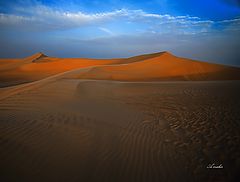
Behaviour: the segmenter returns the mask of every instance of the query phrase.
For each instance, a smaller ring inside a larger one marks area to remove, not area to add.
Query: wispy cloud
[[[109,35],[114,35],[114,33],[110,30],[106,28],[102,27],[99,27],[100,30],[108,34]]]
[[[109,12],[97,13],[93,14],[89,13],[77,12],[69,12],[57,10],[41,5],[36,5],[29,8],[16,7],[14,13],[0,13],[0,25],[5,28],[12,27],[18,28],[26,31],[31,30],[37,31],[62,30],[91,26],[104,27],[105,23],[117,22],[121,23],[128,22],[145,24],[148,30],[153,31],[160,33],[188,33],[192,34],[193,33],[206,32],[210,31],[220,24],[223,28],[230,27],[234,28],[239,26],[240,19],[226,20],[219,22],[215,22],[211,20],[203,20],[199,17],[187,16],[173,16],[166,14],[158,14],[148,13],[142,10],[134,10],[122,9]],[[100,29],[110,35],[114,34],[106,29]]]

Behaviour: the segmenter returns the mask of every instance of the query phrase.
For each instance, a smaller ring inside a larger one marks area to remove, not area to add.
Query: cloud
[[[40,25],[44,29],[50,30],[54,29],[58,30],[59,29],[69,29],[73,28],[86,26],[102,22],[109,21],[114,18],[124,16],[124,12],[123,10],[119,10],[112,12],[105,13],[89,14],[85,14],[81,12],[74,13],[68,12],[63,12],[51,9],[47,7],[43,6],[39,6],[32,8],[27,9],[29,10],[18,9],[18,12],[21,12],[25,15],[13,14],[7,14],[1,13],[0,16],[0,24],[4,26],[15,26],[24,29],[28,30],[28,28],[39,30]],[[30,25],[28,26],[26,28],[26,25]]]
[[[114,33],[110,30],[106,28],[102,27],[99,27],[100,30],[108,34],[109,35],[114,35]]]
[[[11,27],[26,31],[44,31],[61,30],[65,30],[84,27],[94,26],[101,27],[105,27],[104,25],[108,23],[116,23],[123,24],[126,22],[130,22],[134,24],[144,24],[147,30],[154,31],[160,33],[179,33],[184,34],[188,33],[190,34],[194,33],[207,32],[212,30],[217,22],[210,20],[203,20],[198,17],[188,16],[173,16],[166,14],[160,14],[148,13],[142,10],[135,10],[123,9],[107,12],[100,13],[96,13],[72,12],[64,11],[53,9],[49,7],[37,4],[31,7],[26,8],[20,7],[15,7],[13,13],[0,13],[0,24],[2,28],[11,28]],[[220,23],[225,26],[233,26],[236,24],[236,20],[227,20]],[[113,34],[103,29],[101,30],[111,35]]]

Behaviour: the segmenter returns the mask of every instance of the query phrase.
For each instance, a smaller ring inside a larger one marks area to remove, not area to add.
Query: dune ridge
[[[23,83],[27,83],[43,79],[54,75],[81,68],[85,68],[91,66],[112,64],[118,61],[114,59],[110,60],[101,60],[82,58],[61,58],[51,57],[47,56],[42,53],[38,53],[31,56],[21,59],[0,59],[0,87],[10,86],[17,85]]]
[[[233,67],[196,61],[184,58],[180,58],[173,55],[168,52],[163,52],[159,54],[149,55],[145,55],[143,59],[138,59],[138,61],[125,64],[111,65],[106,65],[94,67],[88,71],[80,74],[75,77],[80,78],[90,79],[111,80],[134,81],[151,81],[174,80],[172,81],[180,80],[184,81],[191,80],[191,81],[198,80],[234,80],[240,79],[240,69]]]
[[[49,57],[47,56],[41,52],[39,52],[35,54],[29,57],[28,57],[24,59],[31,60],[33,62],[35,62],[43,58]]]
[[[68,71],[79,69],[79,74],[75,71],[69,78],[87,79],[106,80],[131,81],[180,81],[190,81],[219,80],[240,80],[240,68],[216,64],[192,60],[190,59],[177,57],[166,51],[163,52],[135,56],[128,58],[104,59],[73,58],[62,58],[50,57],[40,52],[28,57],[21,59],[0,59],[0,80],[1,82],[0,87],[8,86],[35,81],[54,75]],[[84,69],[89,68],[91,69]]]

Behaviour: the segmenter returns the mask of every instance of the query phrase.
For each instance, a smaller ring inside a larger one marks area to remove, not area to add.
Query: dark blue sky
[[[131,56],[137,54],[167,50],[181,56],[213,62],[228,64],[240,65],[239,59],[240,11],[240,0],[203,0],[199,1],[187,0],[151,0],[153,1],[140,0],[136,1],[132,0],[93,0],[89,1],[85,0],[24,0],[7,0],[5,1],[0,1],[0,57],[23,57],[38,51],[42,51],[51,56],[74,57],[93,57],[102,58]]]

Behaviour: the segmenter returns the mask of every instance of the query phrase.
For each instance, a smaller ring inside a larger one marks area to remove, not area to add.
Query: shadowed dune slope
[[[147,81],[170,80],[235,80],[240,79],[240,69],[233,67],[203,62],[182,58],[177,57],[167,52],[163,52],[158,54],[140,56],[134,58],[140,61],[138,61],[126,64],[112,65],[107,65],[94,67],[89,70],[85,72],[82,72],[75,76],[75,78],[94,79],[112,80],[133,81]]]

